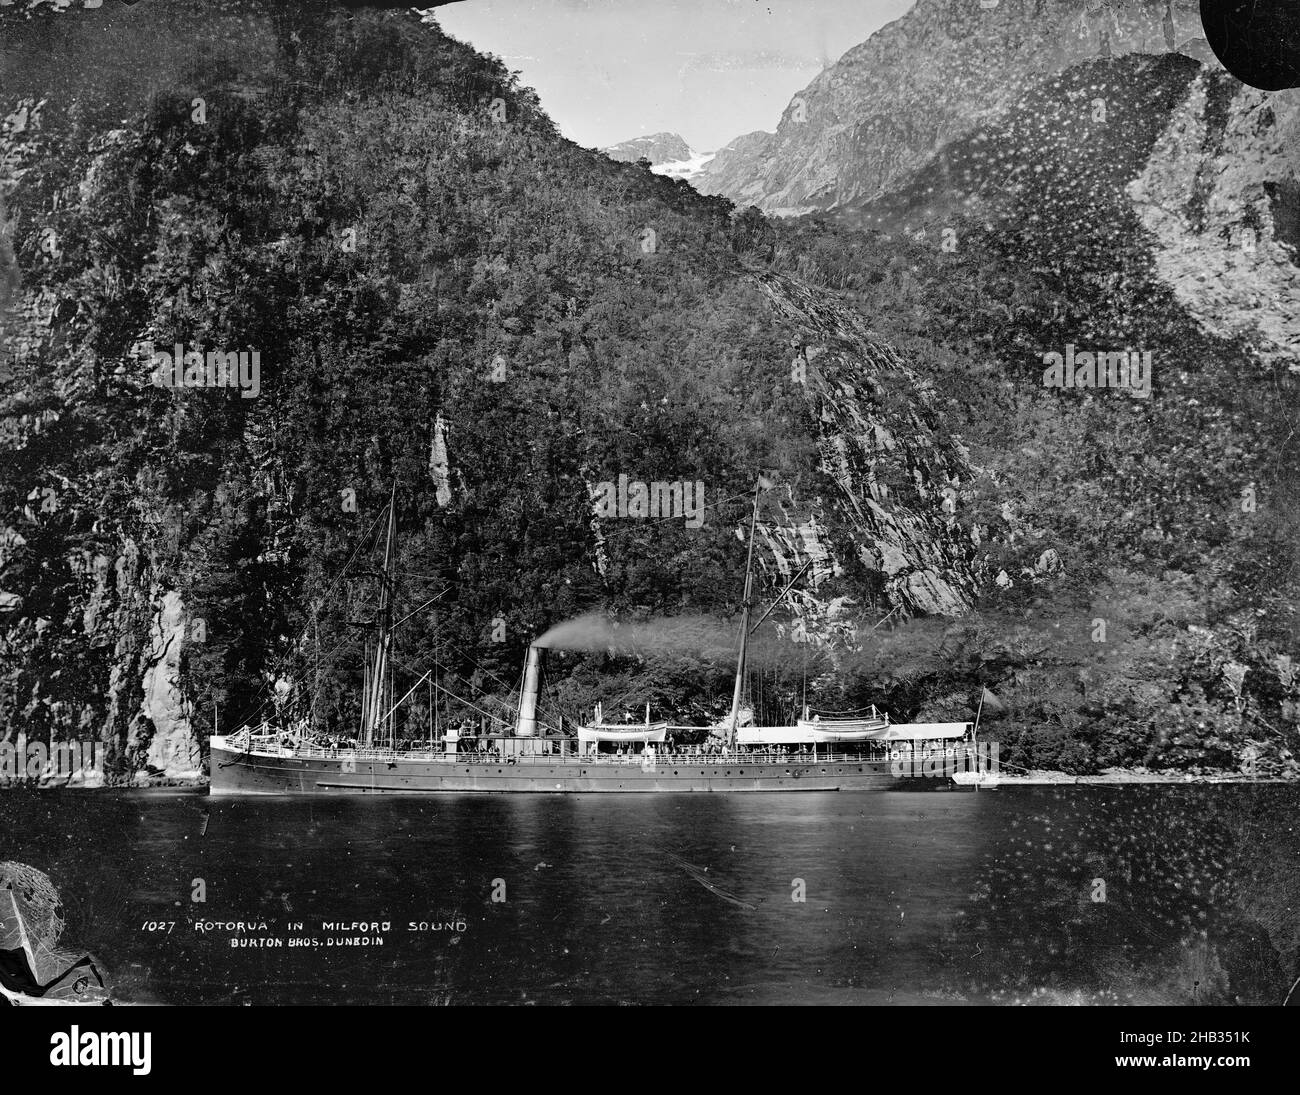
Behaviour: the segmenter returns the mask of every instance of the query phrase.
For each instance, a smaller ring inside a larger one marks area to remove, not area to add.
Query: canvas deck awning
[[[625,744],[636,743],[660,743],[664,741],[668,725],[666,721],[654,723],[602,724],[590,726],[579,726],[577,733],[579,742],[612,742]]]
[[[781,727],[743,727],[737,730],[737,742],[742,745],[846,744],[854,742],[878,742],[883,744],[918,741],[939,741],[965,738],[971,723],[889,724],[871,727],[837,727],[833,724],[801,720],[797,725]]]

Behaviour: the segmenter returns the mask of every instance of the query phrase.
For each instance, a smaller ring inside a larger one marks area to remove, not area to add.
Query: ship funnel
[[[537,732],[537,721],[536,714],[539,689],[540,663],[540,648],[531,644],[528,649],[524,672],[516,731],[516,737],[534,737]]]

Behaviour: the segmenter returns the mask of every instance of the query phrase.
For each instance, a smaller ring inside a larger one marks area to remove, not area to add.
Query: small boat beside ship
[[[977,770],[954,771],[950,777],[953,783],[960,787],[973,787],[977,790],[983,789],[994,790],[998,788],[1000,781],[1000,776],[998,772],[985,769],[975,769]]]
[[[745,725],[743,702],[750,621],[754,532],[758,509],[757,491],[751,524],[736,676],[730,713],[704,745],[676,745],[681,737],[698,737],[703,729],[650,720],[648,706],[645,723],[607,722],[598,705],[593,719],[569,732],[545,725],[538,715],[543,649],[533,644],[527,650],[513,723],[499,725],[497,733],[470,735],[454,724],[420,744],[396,741],[396,711],[428,679],[428,673],[395,704],[391,676],[392,612],[387,592],[395,559],[395,490],[389,508],[376,651],[367,665],[362,731],[356,741],[320,740],[265,723],[210,737],[211,794],[415,794],[449,792],[578,793],[823,791],[885,789],[903,781],[980,765],[971,723],[896,724],[874,707],[860,717],[824,719],[807,711],[787,726]]]

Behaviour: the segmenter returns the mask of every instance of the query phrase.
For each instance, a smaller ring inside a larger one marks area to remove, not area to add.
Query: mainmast
[[[384,565],[381,579],[378,624],[379,635],[374,664],[369,683],[369,698],[367,706],[366,745],[372,746],[377,731],[382,731],[380,724],[387,710],[390,698],[389,669],[389,653],[391,644],[392,622],[391,592],[393,577],[396,530],[395,512],[396,484],[394,480],[390,498]]]
[[[761,478],[755,488],[753,510],[750,529],[740,631],[740,643],[732,704],[727,727],[727,743],[729,747],[734,745],[737,733],[740,707],[743,695],[750,613],[750,605],[752,590],[752,565],[759,498],[762,483]]]

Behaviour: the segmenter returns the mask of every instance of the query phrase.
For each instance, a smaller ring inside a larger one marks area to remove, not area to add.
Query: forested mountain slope
[[[448,591],[401,635],[402,670],[414,672],[437,656],[465,685],[507,701],[524,644],[555,622],[591,610],[636,618],[692,612],[727,618],[739,607],[749,495],[760,471],[777,485],[764,496],[762,566],[772,588],[811,556],[818,562],[797,603],[816,644],[882,616],[964,611],[973,599],[972,545],[942,510],[942,491],[964,477],[961,449],[944,417],[909,395],[924,379],[848,320],[804,313],[806,294],[787,284],[774,310],[727,202],[563,141],[536,102],[505,70],[412,14],[250,3],[151,3],[125,13],[35,11],[21,29],[28,50],[7,85],[4,196],[20,283],[4,343],[19,359],[3,398],[4,725],[40,737],[103,736],[120,775],[145,767],[181,774],[202,764],[200,737],[212,723],[231,730],[270,697],[332,725],[354,724],[360,681],[359,631],[374,584],[339,578],[396,484],[408,602]],[[705,521],[597,517],[593,491],[623,474],[634,480],[703,483]],[[628,659],[610,666],[681,712],[706,716],[726,705],[726,660],[649,670]],[[257,352],[257,388],[161,387],[151,351]],[[554,658],[552,670],[571,709],[601,695],[600,657]],[[796,369],[795,326],[835,339],[835,375]]]

